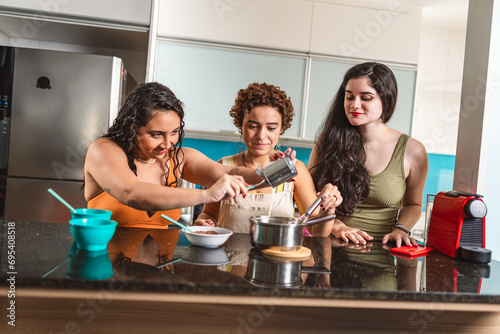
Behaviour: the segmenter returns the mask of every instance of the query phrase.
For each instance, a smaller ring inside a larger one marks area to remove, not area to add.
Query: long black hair
[[[337,213],[340,217],[349,215],[353,213],[357,204],[368,196],[370,176],[365,166],[366,156],[363,139],[358,127],[350,124],[344,107],[345,89],[349,80],[364,77],[369,78],[369,83],[378,93],[381,99],[383,107],[381,118],[384,123],[388,122],[393,115],[397,99],[397,83],[393,72],[384,64],[373,62],[367,62],[355,66],[348,70],[329,110],[327,117],[319,131],[316,142],[316,165],[311,167],[311,174],[317,189],[322,189],[326,183],[331,183],[337,186],[343,197],[343,202],[337,209]]]
[[[112,126],[109,128],[108,133],[103,136],[109,138],[123,149],[126,154],[130,169],[137,175],[137,169],[134,159],[138,158],[136,151],[137,148],[136,139],[139,129],[147,124],[157,112],[175,112],[180,118],[179,140],[176,145],[172,147],[169,156],[174,162],[174,169],[175,181],[167,185],[179,184],[177,177],[177,172],[184,156],[182,149],[182,143],[184,136],[184,112],[182,103],[168,87],[156,82],[142,83],[134,89],[127,98]],[[168,159],[166,163],[167,171],[165,176],[168,180],[169,164]]]

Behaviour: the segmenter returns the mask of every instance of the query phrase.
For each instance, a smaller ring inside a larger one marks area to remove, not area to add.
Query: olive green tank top
[[[384,235],[390,233],[398,217],[398,215],[406,189],[406,181],[404,165],[404,157],[406,146],[409,136],[405,134],[402,134],[397,144],[390,162],[384,171],[378,174],[370,176],[369,194],[356,208],[354,213],[350,217],[345,217],[343,221],[347,226],[365,231],[376,240],[382,239]]]

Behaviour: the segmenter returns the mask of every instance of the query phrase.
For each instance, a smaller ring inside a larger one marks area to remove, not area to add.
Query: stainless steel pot
[[[288,181],[298,174],[294,165],[294,164],[288,155],[283,158],[263,166],[260,171],[257,167],[256,173],[260,176],[273,188],[278,186],[283,183]]]
[[[296,249],[302,245],[304,239],[305,227],[331,220],[335,218],[335,214],[331,214],[307,220],[307,223],[297,223],[297,219],[294,218],[269,216],[265,215],[258,216],[254,216],[249,219],[251,224],[250,231],[250,237],[252,245],[259,249],[266,249],[270,247],[278,246],[285,250],[292,250]]]
[[[301,273],[322,274],[330,274],[329,270],[325,268],[311,267],[302,266],[302,261],[284,260],[275,260],[267,257],[255,248],[250,251],[247,270],[244,276],[246,279],[253,283],[267,287],[272,287],[289,288],[296,287],[302,284]]]

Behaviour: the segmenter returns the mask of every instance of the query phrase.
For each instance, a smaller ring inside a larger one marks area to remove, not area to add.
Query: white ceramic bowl
[[[198,231],[214,231],[219,234],[206,234],[190,233],[183,229],[182,231],[185,235],[189,242],[198,246],[210,248],[215,248],[223,244],[233,233],[231,230],[223,228],[218,227],[202,226],[189,226],[189,228],[195,232]]]

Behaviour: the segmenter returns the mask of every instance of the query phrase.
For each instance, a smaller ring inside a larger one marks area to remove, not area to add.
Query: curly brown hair
[[[240,89],[236,98],[233,106],[230,111],[230,116],[234,118],[234,123],[237,128],[241,129],[243,122],[244,115],[250,112],[254,107],[263,106],[268,106],[276,109],[281,114],[282,120],[280,136],[290,127],[294,115],[292,103],[290,97],[277,86],[272,85],[265,83],[252,83],[245,89]]]

